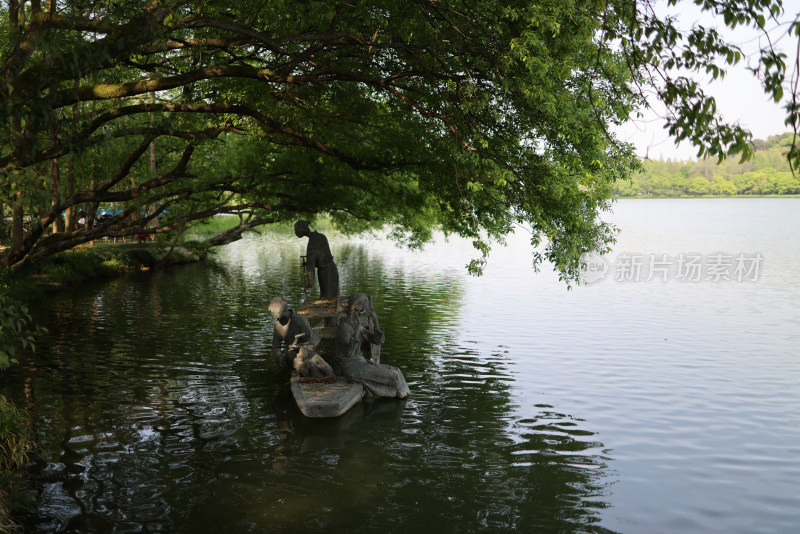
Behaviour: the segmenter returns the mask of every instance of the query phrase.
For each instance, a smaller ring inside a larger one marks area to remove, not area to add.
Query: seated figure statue
[[[272,353],[277,371],[283,371],[291,364],[299,349],[299,344],[308,342],[314,344],[318,341],[314,336],[310,325],[307,319],[290,308],[283,296],[275,296],[269,306],[269,310],[275,319],[272,342]]]
[[[300,343],[298,347],[297,353],[292,362],[294,371],[301,377],[306,378],[311,378],[334,377],[334,372],[330,365],[315,352],[313,343]]]
[[[361,292],[350,297],[346,318],[341,319],[336,332],[334,368],[336,372],[355,381],[363,383],[370,394],[375,397],[406,398],[410,391],[401,371],[395,367],[381,364],[377,362],[379,351],[372,350],[370,359],[365,358],[362,352],[362,344],[379,345],[384,341],[383,330],[377,323],[377,319],[368,296]]]

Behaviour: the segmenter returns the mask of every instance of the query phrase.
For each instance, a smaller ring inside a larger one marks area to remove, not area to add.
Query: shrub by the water
[[[152,267],[157,264],[157,260],[149,249],[131,249],[121,254],[121,258],[122,262],[128,265],[137,267],[141,266]]]
[[[34,325],[27,307],[8,294],[6,287],[0,282],[0,370],[4,369],[12,363],[16,363],[16,355],[25,349],[34,350],[35,336],[44,329]]]
[[[19,473],[34,448],[30,418],[27,413],[19,409],[7,400],[4,396],[0,395],[0,533],[9,533],[17,531],[18,527],[10,517],[11,511],[21,502],[25,483]]]

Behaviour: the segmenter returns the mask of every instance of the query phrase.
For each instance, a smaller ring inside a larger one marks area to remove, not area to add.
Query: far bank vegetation
[[[786,156],[792,145],[793,134],[787,133],[754,142],[755,156],[742,163],[737,158],[727,159],[719,163],[714,158],[697,161],[643,160],[643,173],[633,176],[630,181],[619,180],[616,184],[616,194],[620,197],[668,197],[800,195],[800,179],[793,175]]]

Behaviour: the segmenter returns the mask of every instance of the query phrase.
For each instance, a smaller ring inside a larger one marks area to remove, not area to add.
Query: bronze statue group
[[[268,307],[275,320],[273,329],[272,352],[277,372],[284,372],[288,369],[304,378],[344,377],[354,382],[362,383],[372,397],[405,398],[410,392],[402,373],[398,368],[380,363],[380,349],[384,339],[384,330],[380,326],[370,297],[363,293],[355,293],[348,298],[345,313],[339,320],[325,323],[336,327],[333,351],[326,362],[315,350],[321,339],[305,317],[291,308],[283,296],[275,296]],[[315,277],[318,281],[321,298],[339,298],[339,281],[338,270],[331,253],[327,238],[319,232],[310,230],[308,221],[300,220],[295,223],[295,233],[298,238],[308,237],[308,245],[304,263],[305,285],[307,289],[313,288]]]

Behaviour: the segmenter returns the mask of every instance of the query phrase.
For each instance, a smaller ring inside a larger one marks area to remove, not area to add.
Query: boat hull
[[[349,410],[362,399],[365,393],[364,386],[344,378],[336,378],[334,382],[324,379],[313,379],[309,380],[301,378],[295,375],[291,379],[291,391],[300,410],[307,418],[329,418],[341,416]]]

